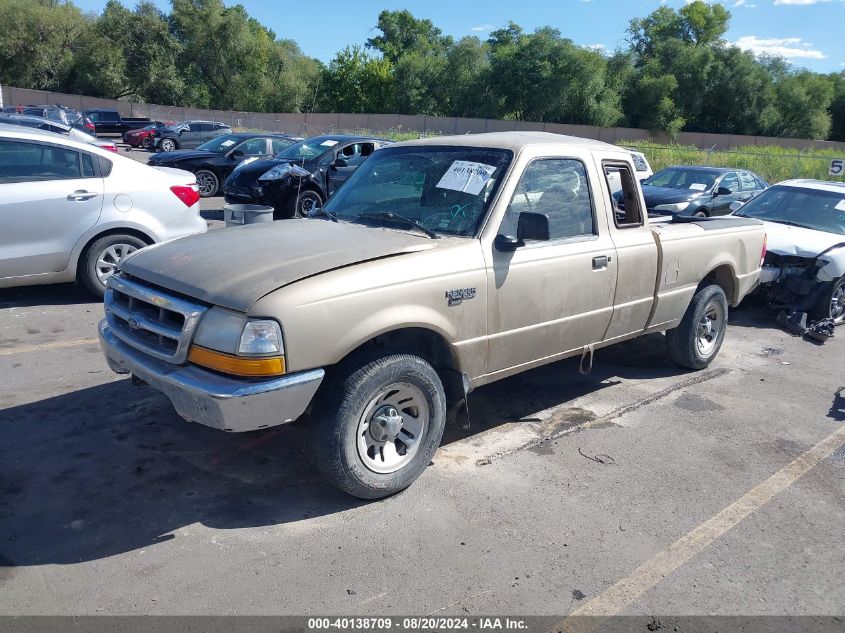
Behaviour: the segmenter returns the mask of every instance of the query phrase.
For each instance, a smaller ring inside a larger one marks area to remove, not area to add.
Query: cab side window
[[[528,165],[522,175],[504,217],[500,233],[507,235],[516,235],[519,215],[524,212],[542,213],[549,218],[549,240],[556,240],[596,234],[591,195],[584,165],[580,161],[572,159],[538,159]]]
[[[609,162],[605,161],[603,166],[615,224],[617,228],[635,228],[643,225],[643,212],[640,205],[639,196],[639,187],[630,166],[623,162]],[[618,183],[619,190],[615,190],[614,183]]]
[[[739,178],[741,186],[743,191],[755,191],[761,188],[757,181],[750,173],[746,172],[739,172]]]

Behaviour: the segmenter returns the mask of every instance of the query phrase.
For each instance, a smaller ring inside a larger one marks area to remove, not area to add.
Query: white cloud
[[[742,7],[750,9],[758,7],[757,4],[749,3],[748,0],[735,0],[737,1],[733,4],[733,8]]]
[[[601,52],[602,51],[603,51],[607,48],[606,45],[602,44],[592,44],[584,46],[586,47],[586,48]]]
[[[781,56],[788,59],[825,59],[827,56],[819,50],[813,49],[811,44],[797,37],[783,38],[763,38],[751,35],[741,37],[734,42],[739,47],[751,51],[756,54],[763,54]]]
[[[470,29],[471,31],[476,32],[488,32],[492,30],[494,28],[493,25],[487,24],[482,24],[484,25],[475,26]]]
[[[827,2],[830,0],[775,0],[774,5],[809,5],[816,4],[820,2]]]

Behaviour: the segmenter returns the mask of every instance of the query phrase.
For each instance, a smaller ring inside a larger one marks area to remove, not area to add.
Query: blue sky
[[[485,38],[491,29],[500,28],[511,19],[530,32],[539,26],[551,25],[578,44],[596,46],[608,50],[624,45],[624,32],[630,18],[645,15],[661,4],[660,0],[560,0],[556,2],[488,0],[481,2],[470,2],[431,0],[424,3],[396,2],[389,0],[330,0],[319,3],[286,2],[277,0],[241,0],[249,13],[281,37],[296,40],[306,54],[328,62],[336,52],[348,44],[363,43],[370,35],[381,9],[410,9],[416,16],[430,19],[446,33],[457,38],[469,35]],[[725,38],[755,52],[780,53],[795,65],[821,72],[845,70],[845,41],[841,28],[845,21],[845,0],[727,0],[723,3],[732,13],[731,27]],[[74,0],[84,10],[101,11],[107,0]],[[678,8],[686,0],[663,0],[664,4]],[[155,0],[166,11],[169,7],[169,0]],[[134,6],[134,0],[122,0],[128,6]]]

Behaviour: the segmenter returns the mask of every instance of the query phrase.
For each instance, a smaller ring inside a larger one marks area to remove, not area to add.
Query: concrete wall
[[[356,131],[376,134],[394,132],[415,132],[427,134],[461,134],[519,130],[537,130],[583,137],[618,144],[633,140],[651,140],[666,144],[670,140],[663,134],[654,135],[643,129],[614,127],[610,128],[563,124],[519,121],[391,114],[311,113],[263,113],[224,111],[144,104],[2,86],[3,105],[32,104],[63,104],[80,110],[100,107],[117,109],[125,116],[147,116],[154,120],[175,121],[190,119],[202,119],[222,121],[239,128],[263,130],[305,136],[318,134]],[[702,148],[726,149],[742,146],[763,146],[774,145],[802,150],[836,149],[845,152],[845,142],[819,141],[802,139],[682,132],[675,142]]]

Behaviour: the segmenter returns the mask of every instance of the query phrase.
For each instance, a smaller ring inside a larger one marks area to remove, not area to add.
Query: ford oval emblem
[[[128,325],[133,329],[135,330],[140,329],[141,325],[139,321],[134,317],[130,317],[128,321]]]

